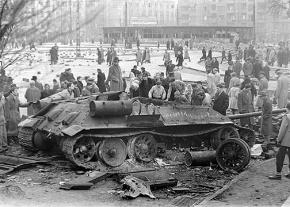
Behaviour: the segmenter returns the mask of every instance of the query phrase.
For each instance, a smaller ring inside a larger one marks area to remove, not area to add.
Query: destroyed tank
[[[256,136],[252,130],[235,125],[229,118],[220,114],[209,107],[196,106],[139,97],[127,100],[125,93],[119,92],[108,92],[69,100],[62,100],[61,94],[56,94],[33,104],[33,107],[39,107],[39,112],[33,116],[27,118],[19,124],[19,144],[27,150],[57,151],[62,153],[77,166],[88,169],[96,169],[100,164],[112,168],[122,165],[128,158],[147,163],[153,160],[160,151],[168,149],[185,148],[197,149],[201,147],[216,151],[217,163],[224,169],[240,171],[249,163],[250,157],[249,145],[252,146]]]

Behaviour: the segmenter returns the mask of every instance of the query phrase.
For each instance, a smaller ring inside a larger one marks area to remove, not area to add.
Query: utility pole
[[[81,1],[77,0],[77,11],[76,26],[76,57],[80,57],[81,54],[80,49],[80,2]]]
[[[253,4],[254,2],[253,7],[253,26],[254,40],[254,44],[256,41],[256,7],[255,3],[256,5],[256,0],[254,0]]]

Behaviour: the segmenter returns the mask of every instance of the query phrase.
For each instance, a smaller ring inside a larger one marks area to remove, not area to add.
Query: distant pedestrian
[[[179,50],[178,53],[176,60],[177,64],[176,66],[181,67],[183,66],[183,62],[184,60],[181,52]]]
[[[233,114],[237,114],[238,112],[238,95],[240,92],[240,84],[237,82],[229,91],[229,108],[231,109],[232,113]]]
[[[5,98],[2,93],[1,91],[0,93],[0,151],[6,150],[8,146],[7,139],[7,135],[6,124],[4,108],[5,106]]]
[[[170,59],[171,61],[170,57],[170,54],[167,49],[166,51],[165,49],[165,52],[163,56],[164,66],[167,67],[167,64],[168,66]]]
[[[226,55],[225,49],[223,47],[222,50],[222,55],[220,64],[222,64],[224,60],[227,60]]]
[[[190,60],[188,61],[191,62],[190,56],[189,55],[188,46],[185,46],[184,49],[184,60],[186,59]]]
[[[200,58],[200,62],[202,60],[206,60],[207,58],[206,54],[206,50],[205,47],[203,47],[202,52],[202,57]]]
[[[138,48],[136,54],[136,63],[138,67],[139,63],[142,65],[143,61],[142,63],[142,53],[140,49],[141,48]]]

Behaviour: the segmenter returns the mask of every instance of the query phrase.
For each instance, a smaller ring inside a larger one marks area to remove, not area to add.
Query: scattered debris
[[[216,162],[216,151],[186,151],[184,156],[185,158],[185,162],[186,166],[190,166],[199,165],[208,164],[212,162]]]
[[[135,198],[141,195],[147,196],[153,199],[155,199],[155,197],[152,193],[150,189],[150,186],[144,181],[140,179],[136,178],[132,176],[127,176],[121,181],[123,184],[123,189],[125,190],[124,193],[121,194],[122,198]]]
[[[72,184],[70,183],[60,182],[60,189],[69,190],[86,190],[90,189],[93,185],[92,183],[78,183],[78,184],[76,183]]]
[[[0,194],[5,196],[7,197],[16,198],[20,198],[24,197],[25,193],[19,186],[11,185],[5,185],[7,186],[0,187]]]
[[[0,155],[0,175],[3,175],[12,172],[12,171],[25,168],[30,167],[37,164],[46,164],[49,162],[46,160],[38,160],[25,157],[16,156],[12,155]]]
[[[193,204],[198,200],[194,198],[194,197],[186,195],[182,195],[184,196],[179,196],[172,200],[171,204],[175,206],[185,207],[189,207],[193,205]]]
[[[262,144],[255,144],[251,149],[251,157],[255,158],[259,156],[261,156],[262,152],[263,154]]]

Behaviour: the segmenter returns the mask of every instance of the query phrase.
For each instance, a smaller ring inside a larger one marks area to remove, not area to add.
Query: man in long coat
[[[6,123],[7,135],[9,137],[13,137],[18,135],[18,125],[20,121],[20,114],[19,107],[24,105],[20,104],[20,103],[17,91],[16,90],[16,86],[15,84],[11,84],[10,89],[10,91],[5,94],[4,93],[5,99],[5,109],[4,107],[5,113],[5,117],[7,124]]]
[[[39,89],[35,87],[35,83],[33,80],[30,84],[30,88],[27,89],[25,94],[25,98],[26,98],[28,103],[34,103],[41,99],[41,93]],[[31,105],[30,105],[27,110],[28,117],[29,116],[36,114],[38,112],[36,108]]]
[[[249,113],[249,112],[253,112],[253,99],[251,91],[251,84],[249,83],[248,82],[238,95],[238,109],[240,114]],[[251,126],[251,119],[247,117],[248,118],[242,118],[240,119],[241,123],[242,126],[249,125],[247,126]]]
[[[97,69],[98,74],[97,77],[97,85],[99,89],[99,90],[101,93],[106,92],[105,80],[106,80],[105,74],[100,70],[102,69]]]
[[[277,81],[277,88],[275,92],[275,99],[276,99],[278,104],[278,108],[284,108],[286,105],[288,101],[288,96],[289,80],[287,76],[285,75],[280,71],[279,71],[276,73],[280,76],[279,77]]]
[[[264,92],[261,94],[263,102],[262,107],[262,111],[261,128],[261,133],[264,138],[264,144],[269,144],[270,142],[270,137],[272,133],[272,103],[268,96],[266,92]]]
[[[223,86],[222,84],[218,84],[217,87],[217,92],[214,98],[214,102],[213,109],[218,112],[222,114],[222,115],[226,115],[226,111],[229,105],[229,97],[223,90]]]
[[[119,58],[117,57],[115,57],[113,61],[113,65],[109,68],[109,73],[106,81],[106,85],[109,85],[110,91],[121,91],[123,90],[123,86],[122,73],[121,69],[119,65]],[[110,86],[109,84],[110,81]]]

